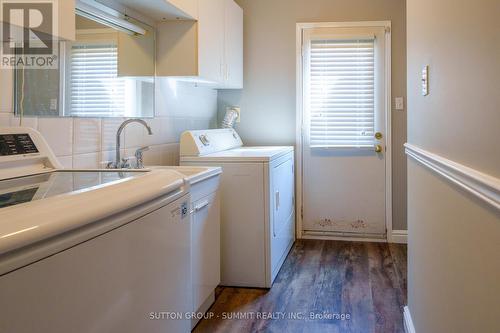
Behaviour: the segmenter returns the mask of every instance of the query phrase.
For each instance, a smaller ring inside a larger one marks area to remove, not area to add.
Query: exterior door
[[[386,29],[382,27],[346,27],[342,28],[319,28],[305,29],[303,33],[303,94],[302,171],[303,233],[313,235],[346,235],[370,237],[382,237],[386,232],[386,111],[387,107],[385,58]]]

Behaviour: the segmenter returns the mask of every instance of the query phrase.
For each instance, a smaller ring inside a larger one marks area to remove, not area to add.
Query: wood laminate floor
[[[277,332],[281,333],[298,332],[314,333],[319,332],[356,332],[363,333],[374,332],[381,333],[404,332],[403,325],[402,308],[406,303],[406,245],[379,243],[366,243],[333,241],[301,240],[296,242],[273,285],[270,290],[222,287],[218,289],[216,301],[209,311],[213,318],[202,320],[193,332],[233,332],[237,333],[254,332]],[[351,318],[342,320],[333,317],[337,314],[348,314]],[[264,318],[271,315],[275,318]]]

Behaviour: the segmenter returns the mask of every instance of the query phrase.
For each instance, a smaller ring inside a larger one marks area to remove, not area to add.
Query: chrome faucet
[[[121,142],[120,137],[122,132],[127,125],[131,123],[137,123],[141,124],[147,129],[148,133],[148,135],[152,135],[153,133],[150,126],[143,120],[141,119],[131,119],[124,121],[120,126],[117,131],[116,138],[116,149],[115,162],[114,167],[118,169],[122,168],[126,163],[124,163],[121,159],[120,148],[121,150]]]

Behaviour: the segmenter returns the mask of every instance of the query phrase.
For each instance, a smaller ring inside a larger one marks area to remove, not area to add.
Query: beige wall
[[[239,105],[242,109],[242,120],[237,129],[246,144],[281,145],[291,145],[295,143],[296,97],[296,84],[295,80],[296,64],[295,50],[296,44],[295,26],[297,22],[316,22],[392,20],[392,36],[393,47],[392,52],[392,96],[405,96],[406,88],[406,61],[405,0],[236,0],[244,10],[244,64],[245,86],[242,91],[220,91],[219,96],[219,111],[222,115],[226,105]],[[406,160],[403,150],[403,145],[406,141],[406,112],[394,111],[392,116],[393,144],[393,223],[395,229],[406,229]]]
[[[500,0],[439,0],[408,0],[408,96],[410,108],[408,115],[408,138],[409,142],[486,173],[500,177],[500,146],[499,142],[500,120],[500,26],[499,22]],[[430,95],[425,98],[421,96],[419,87],[423,65],[430,65]]]
[[[407,0],[408,81],[408,131],[409,143],[498,178],[500,174],[500,28],[498,21],[500,6],[499,0]],[[445,332],[498,332],[500,310],[500,213],[416,162],[410,161],[408,165],[408,213],[409,241],[408,304],[416,332],[436,333]],[[421,68],[425,65],[430,65],[430,95],[423,97],[420,92]]]

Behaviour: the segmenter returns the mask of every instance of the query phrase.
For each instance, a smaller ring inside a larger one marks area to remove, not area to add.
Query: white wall
[[[242,121],[236,127],[246,144],[279,145],[295,145],[296,95],[296,83],[295,79],[296,57],[295,51],[296,35],[295,26],[297,22],[363,21],[392,20],[392,96],[406,96],[406,81],[405,0],[241,0],[236,0],[244,10],[244,89],[240,91],[220,91],[219,96],[219,121],[227,105],[239,105],[242,109]],[[406,158],[402,147],[406,140],[406,112],[395,111],[392,116],[393,146],[393,221],[394,229],[406,229]]]
[[[164,78],[158,78],[156,82],[155,101],[155,118],[145,119],[151,126],[154,134],[149,137],[143,127],[137,124],[130,124],[124,132],[122,139],[122,156],[133,156],[136,149],[147,145],[152,149],[144,154],[146,165],[174,165],[178,163],[178,144],[181,133],[186,130],[195,129],[203,129],[215,126],[217,109],[217,91],[206,87],[197,87],[194,83],[179,82]],[[29,117],[23,119],[23,125],[31,127],[40,131],[64,166],[68,168],[97,168],[107,161],[114,161],[115,137],[117,128],[126,119],[118,118],[45,118]],[[0,126],[19,126],[19,118],[14,116],[12,104],[12,72],[5,70],[0,70]]]
[[[500,28],[498,21],[500,6],[499,0],[407,0],[408,84],[408,141],[421,148],[500,179]],[[408,165],[408,223],[409,227],[408,264],[408,304],[416,332],[434,333],[447,332],[498,332],[500,311],[500,212],[411,159]],[[425,65],[430,65],[430,96],[421,96],[421,68]]]

